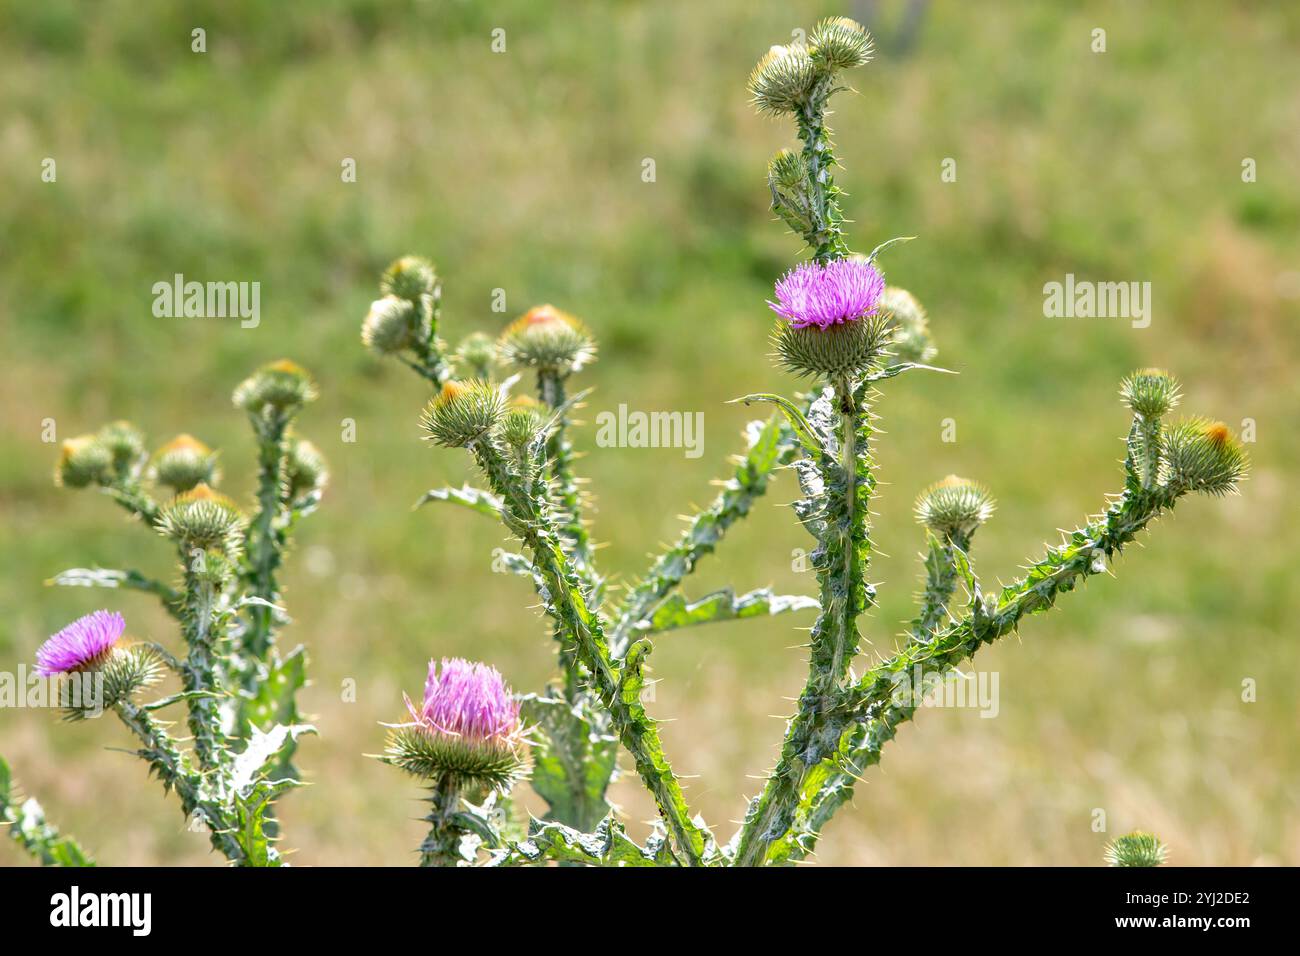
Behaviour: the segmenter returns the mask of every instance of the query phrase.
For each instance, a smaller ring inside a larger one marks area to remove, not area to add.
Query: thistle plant
[[[550,623],[557,655],[557,685],[521,698],[519,714],[531,733],[531,786],[550,806],[545,818],[530,820],[525,838],[512,837],[501,813],[488,814],[469,800],[435,802],[435,809],[477,837],[471,852],[422,849],[424,861],[487,866],[557,862],[603,865],[769,865],[794,863],[813,854],[821,830],[917,706],[895,688],[913,675],[935,680],[1112,564],[1147,526],[1191,491],[1214,495],[1233,492],[1247,470],[1246,456],[1226,426],[1198,419],[1168,424],[1182,390],[1167,372],[1141,369],[1122,383],[1121,397],[1131,414],[1121,487],[1100,512],[1028,565],[1027,572],[999,591],[987,590],[973,568],[972,539],[996,507],[989,491],[978,482],[950,475],[922,492],[914,507],[925,542],[923,588],[900,650],[879,660],[862,657],[860,619],[876,605],[870,504],[876,488],[875,425],[884,382],[915,371],[929,371],[936,352],[926,311],[912,293],[887,283],[880,259],[894,239],[861,256],[850,250],[827,115],[829,99],[846,88],[845,73],[870,61],[874,47],[866,29],[843,17],[820,22],[805,42],[770,49],[750,74],[749,89],[758,112],[791,119],[802,148],[778,152],[767,168],[772,211],[805,242],[811,255],[775,283],[771,337],[777,364],[809,385],[807,393],[748,395],[737,401],[775,405],[772,419],[750,423],[738,466],[713,503],[692,518],[682,536],[616,599],[598,568],[570,436],[572,412],[585,393],[569,394],[570,379],[596,357],[589,326],[551,305],[536,306],[505,329],[492,351],[478,332],[451,349],[440,336],[441,281],[430,262],[407,256],[388,269],[361,333],[367,348],[406,363],[436,391],[420,420],[430,442],[469,453],[484,485],[430,490],[419,502],[451,502],[499,520],[521,545],[507,565],[531,580]],[[690,808],[641,697],[652,635],[686,625],[806,609],[818,611],[808,641],[808,672],[773,766],[735,833],[723,841]],[[779,468],[793,470],[800,492],[792,511],[813,540],[816,598],[726,589],[691,602],[678,590],[694,568],[754,506]],[[656,804],[660,817],[644,845],[631,841],[605,797],[622,747]],[[416,720],[389,743],[388,761],[410,769],[419,745],[433,747]],[[523,376],[532,377],[536,401],[513,392]],[[502,798],[516,775],[492,788]]]
[[[98,488],[175,549],[177,581],[162,581],[135,570],[77,568],[55,575],[51,584],[149,592],[157,597],[178,628],[185,652],[176,655],[158,642],[127,639],[124,615],[104,609],[82,617],[48,639],[36,653],[39,674],[91,677],[100,691],[92,704],[115,713],[139,743],[136,752],[169,791],[175,791],[191,824],[206,829],[212,847],[236,865],[281,865],[274,802],[300,781],[292,761],[298,736],[313,729],[298,714],[296,695],[305,683],[305,654],[302,646],[283,653],[277,639],[287,621],[276,577],[298,521],[316,509],[328,478],[324,459],[316,448],[296,434],[293,421],[317,393],[309,373],[290,361],[262,366],[236,388],[232,401],[249,416],[258,448],[257,492],[249,511],[213,488],[221,479],[216,453],[191,435],[179,435],[149,455],[142,432],[128,422],[114,422],[95,433],[65,441],[55,472],[56,483],[68,488]],[[145,693],[166,676],[178,681],[180,691],[144,702]],[[181,705],[187,713],[184,736],[159,715]],[[84,699],[64,709],[72,720],[90,716]]]

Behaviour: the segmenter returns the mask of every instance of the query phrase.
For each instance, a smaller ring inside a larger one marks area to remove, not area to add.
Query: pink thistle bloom
[[[789,321],[792,328],[816,327],[823,329],[839,324],[852,322],[874,314],[885,287],[884,277],[871,263],[861,260],[843,259],[826,263],[806,262],[789,271],[775,285],[776,302],[767,302],[772,310]]]
[[[126,628],[122,614],[105,610],[99,610],[79,618],[45,641],[37,651],[37,673],[42,676],[74,672],[104,662]]]
[[[414,722],[433,734],[463,738],[467,743],[482,742],[511,746],[518,740],[520,733],[520,705],[507,687],[501,674],[494,667],[457,658],[445,659],[441,663],[441,673],[435,661],[430,660],[422,705],[418,710],[407,697],[406,705]]]

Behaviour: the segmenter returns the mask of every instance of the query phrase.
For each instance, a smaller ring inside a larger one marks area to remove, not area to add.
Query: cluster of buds
[[[871,60],[874,51],[872,37],[860,24],[848,18],[836,17],[822,20],[816,27],[806,43],[799,42],[784,46],[772,46],[751,72],[748,83],[754,106],[761,112],[776,114],[797,112],[831,82],[838,72],[863,66]]]
[[[431,263],[419,257],[407,256],[392,263],[382,276],[380,285],[381,297],[372,303],[362,325],[362,340],[366,347],[380,355],[394,355],[409,351],[418,351],[429,343],[433,334],[437,307],[441,297],[441,288],[436,271]]]

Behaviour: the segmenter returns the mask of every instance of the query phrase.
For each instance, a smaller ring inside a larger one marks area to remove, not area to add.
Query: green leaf
[[[896,237],[882,243],[875,247],[867,257],[867,262],[874,262],[878,255],[885,250],[897,244],[902,244],[913,240],[918,237],[912,236]]]
[[[465,485],[458,489],[449,487],[429,490],[413,506],[417,509],[432,501],[440,501],[454,503],[491,517],[500,517],[502,505],[500,498],[485,490]]]
[[[531,821],[529,840],[514,845],[506,852],[495,855],[490,865],[514,865],[552,861],[616,867],[651,867],[677,864],[668,851],[666,841],[656,841],[658,846],[643,848],[627,837],[623,827],[611,815],[604,818],[592,833],[587,833],[553,822]]]
[[[309,724],[287,725],[275,725],[271,730],[264,732],[252,725],[247,747],[235,756],[231,772],[230,786],[238,792],[249,788],[269,761],[279,752],[286,742],[306,733],[315,733],[315,728]]]
[[[749,405],[757,402],[775,404],[784,416],[802,445],[810,454],[817,455],[825,449],[825,436],[811,424],[802,411],[795,404],[785,397],[772,393],[755,393],[733,400],[727,404],[743,403]]]
[[[533,765],[530,780],[531,786],[549,805],[547,820],[562,823],[584,831],[593,829],[612,809],[606,798],[606,791],[614,775],[618,746],[617,738],[596,729],[592,715],[560,699],[530,695],[522,700],[521,711],[524,721],[540,730],[540,738],[532,749]]]
[[[729,587],[707,595],[696,602],[689,602],[680,594],[671,595],[655,610],[645,629],[648,633],[660,632],[694,625],[753,617],[767,616],[807,609],[820,609],[820,603],[815,597],[798,595],[777,595],[769,588],[758,589],[739,596]]]

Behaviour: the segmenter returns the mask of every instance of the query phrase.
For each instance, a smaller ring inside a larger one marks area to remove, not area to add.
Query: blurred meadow
[[[370,758],[432,655],[490,660],[521,690],[541,689],[553,654],[528,581],[489,570],[500,527],[465,510],[410,507],[425,489],[470,477],[465,457],[422,443],[416,421],[427,392],[402,366],[366,354],[357,333],[382,267],[404,252],[431,256],[445,281],[444,335],[496,330],[531,305],[549,301],[586,319],[601,341],[584,420],[616,407],[704,412],[706,450],[594,448],[594,427],[577,432],[605,571],[625,583],[681,528],[678,516],[708,502],[751,410],[724,402],[744,393],[796,387],[768,361],[766,296],[801,248],[768,211],[764,166],[793,130],[751,112],[743,82],[763,50],[827,14],[855,15],[877,34],[877,54],[831,117],[856,250],[902,234],[920,238],[885,255],[886,274],[927,305],[943,364],[961,375],[908,375],[887,384],[879,404],[878,608],[863,625],[874,653],[889,651],[911,610],[922,537],[909,512],[919,489],[952,471],[989,483],[1001,506],[974,548],[985,586],[1010,577],[1119,489],[1126,414],[1115,395],[1120,376],[1139,365],[1167,366],[1184,380],[1184,411],[1255,424],[1254,471],[1239,498],[1186,500],[1104,577],[978,656],[968,669],[999,673],[1000,712],[928,708],[906,727],[824,835],[821,864],[1099,864],[1104,841],[1136,827],[1159,833],[1177,865],[1300,863],[1299,573],[1296,569],[1300,313],[1300,7],[1278,3],[929,4],[909,30],[904,3],[574,3],[329,0],[317,3],[0,0],[0,535],[0,669],[12,671],[63,623],[100,606],[123,611],[133,635],[177,646],[179,637],[148,595],[45,587],[58,570],[97,565],[171,575],[171,548],[96,494],[54,488],[43,420],[54,419],[60,439],[129,417],[157,444],[185,430],[221,449],[228,494],[251,494],[254,444],[229,391],[254,365],[287,355],[313,370],[323,394],[300,424],[330,459],[333,478],[321,511],[302,525],[284,580],[294,624],[281,639],[310,649],[312,684],[302,697],[321,734],[302,743],[298,762],[312,784],[281,804],[296,864],[412,865],[422,832],[418,787]],[[666,746],[696,808],[725,839],[774,756],[804,669],[805,614],[662,634],[652,659]],[[50,711],[0,709],[0,751],[54,820],[108,863],[217,864],[136,759],[115,719],[63,726]],[[694,597],[722,584],[815,593],[791,556],[811,543],[787,509],[795,484],[788,474],[685,585]],[[151,286],[179,272],[188,279],[261,282],[261,321],[153,317]],[[1077,278],[1153,283],[1152,321],[1044,318],[1043,283]],[[614,787],[636,837],[654,812],[633,775]],[[207,30],[207,53],[190,52],[192,28]],[[357,182],[341,182],[343,159],[356,159]],[[956,182],[940,181],[944,158],[956,159]],[[57,182],[41,181],[44,158],[56,159]],[[508,313],[492,312],[494,289],[505,289]],[[491,52],[493,29],[506,30],[506,52]],[[1109,832],[1093,832],[1094,809],[1105,809]],[[1091,52],[1096,27],[1106,29],[1106,53]],[[1256,161],[1257,182],[1242,182],[1243,159]],[[0,866],[25,862],[6,844]]]

